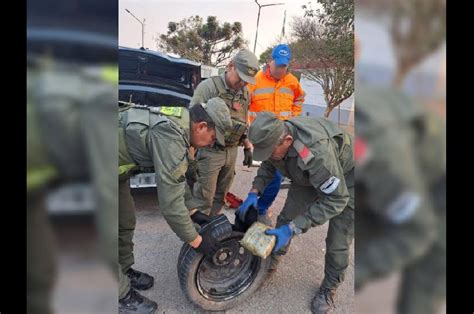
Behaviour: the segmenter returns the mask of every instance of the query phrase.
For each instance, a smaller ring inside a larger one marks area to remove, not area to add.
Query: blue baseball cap
[[[275,46],[272,52],[272,58],[275,62],[277,66],[283,65],[288,66],[289,63],[291,58],[291,51],[288,45],[284,44],[280,44],[276,46]]]

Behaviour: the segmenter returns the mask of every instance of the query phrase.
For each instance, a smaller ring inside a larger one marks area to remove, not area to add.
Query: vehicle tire
[[[207,258],[187,244],[182,246],[178,260],[178,276],[181,288],[189,300],[198,307],[206,311],[224,311],[233,307],[241,303],[253,294],[261,285],[264,281],[266,277],[270,263],[270,258],[264,259],[253,255],[244,248],[240,246],[240,240],[244,237],[244,233],[233,231],[224,235],[224,238],[219,239],[222,246],[220,250],[215,254],[213,258]]]

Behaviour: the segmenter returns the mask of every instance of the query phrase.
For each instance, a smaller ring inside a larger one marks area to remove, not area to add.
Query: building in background
[[[300,80],[301,85],[306,94],[302,114],[304,116],[308,116],[323,117],[327,106],[324,97],[324,93],[321,86],[316,82],[307,78],[302,73]],[[354,95],[345,100],[336,108],[332,111],[328,118],[332,121],[338,123],[343,126],[353,126],[354,104]]]

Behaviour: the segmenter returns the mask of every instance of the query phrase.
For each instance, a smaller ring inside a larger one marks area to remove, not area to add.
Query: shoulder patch
[[[303,144],[300,140],[296,139],[293,144],[293,145],[301,159],[302,159],[305,165],[309,163],[314,157],[313,153],[310,151],[308,147]]]
[[[332,193],[338,186],[340,182],[340,179],[334,176],[331,176],[330,178],[323,183],[320,187],[320,189],[323,193],[328,194]]]
[[[157,108],[158,109],[157,111],[162,114],[164,115],[177,117],[181,117],[182,115],[182,107],[174,107],[166,106],[162,106]]]
[[[357,165],[362,166],[367,163],[371,156],[371,151],[365,139],[361,138],[360,136],[356,136],[355,140],[354,151],[354,160],[356,164]]]
[[[387,209],[386,214],[387,218],[393,223],[398,224],[408,221],[415,213],[420,205],[421,199],[420,195],[416,193],[412,192],[404,192],[398,196],[395,200],[390,203]]]

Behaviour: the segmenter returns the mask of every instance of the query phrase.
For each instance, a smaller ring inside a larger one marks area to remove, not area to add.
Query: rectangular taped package
[[[265,230],[272,228],[260,222],[255,222],[247,231],[244,236],[242,240],[240,241],[242,246],[249,251],[254,255],[258,256],[264,259],[270,255],[274,246],[276,242],[276,237],[272,235],[266,235]]]

